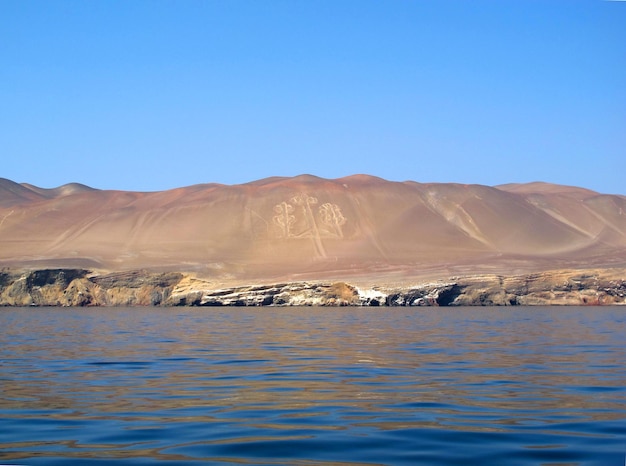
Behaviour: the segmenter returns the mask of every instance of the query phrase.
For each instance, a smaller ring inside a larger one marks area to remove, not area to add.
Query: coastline
[[[292,281],[286,280],[273,283],[232,284],[226,285],[186,272],[160,272],[144,270],[134,270],[119,272],[95,271],[79,268],[49,268],[29,270],[25,269],[5,268],[0,273],[0,306],[100,306],[105,307],[128,306],[356,306],[465,306],[626,305],[626,268],[563,269],[511,275],[495,274],[468,275],[430,281],[423,278],[396,286],[382,283],[387,281],[363,283],[357,279]]]

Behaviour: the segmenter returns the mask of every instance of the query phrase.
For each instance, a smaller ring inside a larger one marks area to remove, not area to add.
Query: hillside
[[[290,178],[274,177],[240,185],[203,184],[159,192],[130,192],[97,190],[76,183],[49,190],[0,178],[0,266],[25,268],[74,267],[111,271],[143,270],[188,272],[223,283],[266,283],[278,280],[349,279],[357,283],[395,283],[423,278],[436,278],[483,273],[523,273],[563,268],[607,268],[626,267],[626,196],[606,195],[580,188],[539,183],[488,186],[387,181],[376,177],[357,175],[333,180],[306,175]]]

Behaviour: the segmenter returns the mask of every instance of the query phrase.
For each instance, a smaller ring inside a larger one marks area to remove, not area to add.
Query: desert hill
[[[132,192],[99,190],[75,183],[48,190],[0,178],[0,265],[7,267],[83,267],[114,271],[140,269],[188,271],[218,279],[242,281],[330,277],[393,281],[415,276],[449,276],[461,273],[517,273],[569,267],[626,267],[626,196],[606,195],[581,188],[538,183],[495,186],[394,182],[362,174],[333,180],[304,175],[290,178],[274,177],[239,185],[202,184],[158,192]]]

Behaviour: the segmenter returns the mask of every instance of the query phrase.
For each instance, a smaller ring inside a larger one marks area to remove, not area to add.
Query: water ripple
[[[296,465],[543,464],[624,465],[626,412],[625,330],[622,308],[550,308],[422,310],[318,309],[209,310],[101,309],[0,309],[0,462],[31,465],[56,464],[158,463],[164,465],[186,463]]]

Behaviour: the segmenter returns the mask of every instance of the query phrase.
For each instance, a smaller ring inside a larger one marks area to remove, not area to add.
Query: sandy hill
[[[606,195],[580,188],[540,183],[502,185],[494,188],[480,185],[401,183],[363,175],[330,180],[307,175],[290,178],[274,177],[240,185],[203,184],[159,192],[131,192],[96,190],[76,183],[49,190],[0,178],[0,266],[79,266],[115,270],[146,268],[192,271],[202,275],[236,280],[326,277],[365,277],[391,280],[419,275],[446,276],[470,271],[513,273],[561,267],[626,267],[626,196]]]

